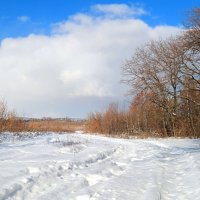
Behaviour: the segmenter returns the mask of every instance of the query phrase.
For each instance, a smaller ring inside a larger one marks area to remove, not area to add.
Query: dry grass
[[[46,131],[55,132],[74,132],[78,130],[80,130],[84,131],[85,129],[85,121],[81,120],[80,121],[52,119],[48,120],[49,119],[38,119],[24,120],[16,118],[0,121],[0,132],[10,131],[13,132],[48,132]]]
[[[25,126],[27,131],[38,131],[42,132],[44,131],[61,132],[74,132],[78,130],[83,130],[84,132],[85,122],[83,121],[75,121],[51,119],[52,120],[30,120],[25,122]]]

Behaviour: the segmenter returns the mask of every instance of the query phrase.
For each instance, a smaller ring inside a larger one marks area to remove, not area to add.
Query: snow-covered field
[[[128,199],[135,200],[200,200],[200,140],[178,139],[158,139],[136,140],[115,139],[88,135],[78,133],[74,134],[57,134],[49,133],[37,136],[35,135],[19,137],[9,133],[0,135],[0,200],[9,199],[24,200],[68,200],[72,199],[83,200],[93,200],[97,199],[106,200]]]

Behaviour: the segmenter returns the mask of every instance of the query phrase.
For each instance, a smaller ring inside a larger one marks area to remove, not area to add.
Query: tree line
[[[96,132],[112,134],[135,134],[144,133],[147,135],[170,136],[179,136],[200,137],[200,8],[194,8],[190,13],[187,23],[187,28],[182,31],[179,35],[162,40],[152,41],[137,49],[132,57],[126,61],[122,68],[123,82],[130,86],[130,94],[134,96],[128,111],[119,111],[116,105],[110,105],[106,111],[102,113],[91,113],[88,120],[88,129]]]

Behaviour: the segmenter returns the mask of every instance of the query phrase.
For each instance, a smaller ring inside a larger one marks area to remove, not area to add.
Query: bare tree
[[[164,125],[167,136],[173,136],[174,134],[176,119],[177,118],[178,100],[179,94],[180,94],[182,74],[181,70],[183,57],[183,52],[179,47],[177,38],[171,39],[163,41],[153,41],[141,48],[137,49],[133,57],[129,60],[126,63],[123,67],[123,74],[125,79],[124,81],[130,85],[134,92],[136,91],[141,92],[152,93],[151,101],[163,110]]]
[[[186,25],[187,23],[187,28],[184,32],[180,38],[181,44],[182,42],[182,47],[180,48],[184,49],[184,64],[183,72],[186,76],[197,84],[196,90],[200,91],[200,8],[195,8],[190,11],[188,19]]]
[[[184,78],[182,83],[183,85],[183,90],[180,96],[184,101],[184,105],[187,110],[187,117],[191,128],[193,132],[194,133],[198,133],[197,132],[200,128],[199,123],[200,125],[200,68],[200,8],[195,8],[190,11],[189,16],[187,20],[187,24],[186,28],[187,28],[179,39],[180,40],[182,45],[181,49],[185,50],[183,52],[183,64],[182,71]]]

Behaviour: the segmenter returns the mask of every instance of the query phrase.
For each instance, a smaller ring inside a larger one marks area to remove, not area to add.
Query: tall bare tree
[[[130,84],[134,91],[152,93],[151,100],[154,103],[158,106],[163,110],[164,125],[167,136],[173,136],[175,130],[176,120],[178,113],[178,100],[181,89],[181,84],[182,74],[181,67],[182,69],[183,51],[179,46],[179,41],[175,38],[170,38],[169,40],[161,41],[153,41],[141,48],[137,49],[133,57],[129,60],[126,63],[123,67],[123,73],[126,83]]]

